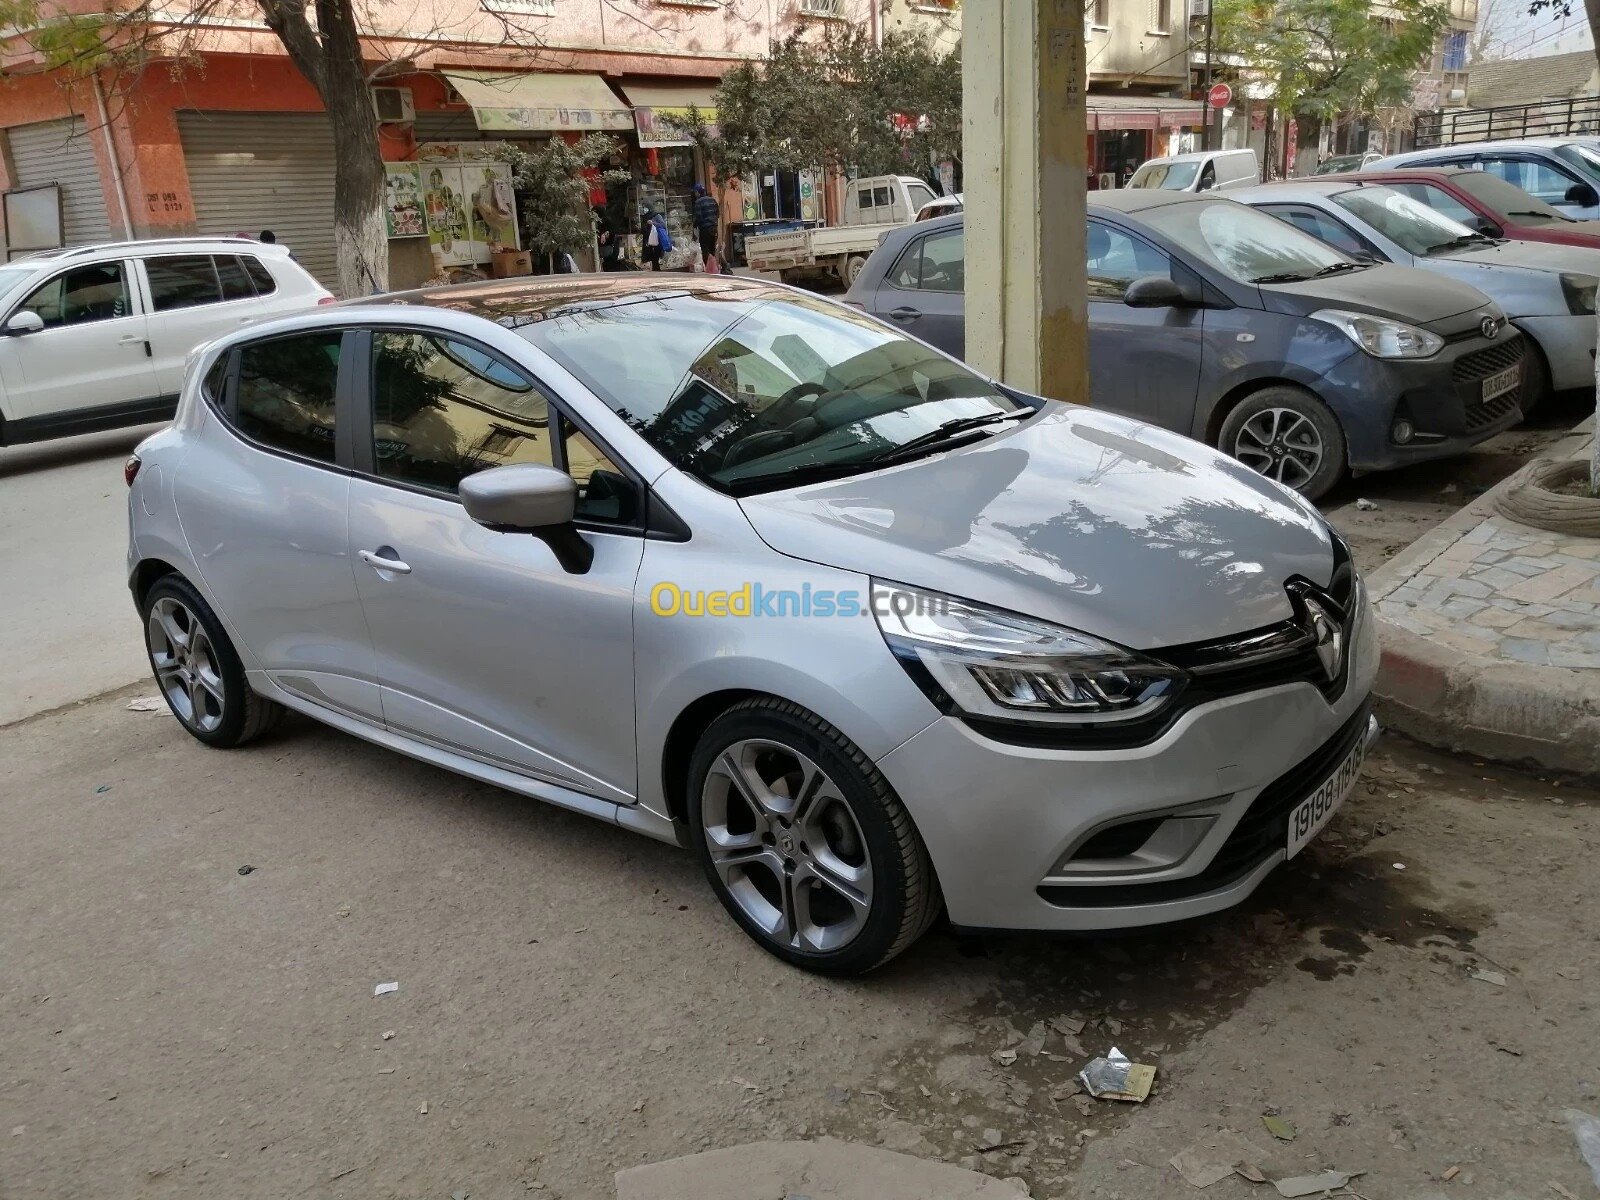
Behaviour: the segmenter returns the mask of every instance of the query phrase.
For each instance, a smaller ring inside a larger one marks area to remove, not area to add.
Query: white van
[[[1254,149],[1236,149],[1193,152],[1166,157],[1153,158],[1141,164],[1129,181],[1127,187],[1196,192],[1251,186],[1262,182],[1260,165]]]

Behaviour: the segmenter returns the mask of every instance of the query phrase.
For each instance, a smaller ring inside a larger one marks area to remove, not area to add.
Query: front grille
[[[1498,373],[1521,362],[1524,354],[1524,341],[1519,333],[1504,341],[1481,350],[1470,352],[1456,359],[1452,366],[1452,379],[1458,383],[1479,380]]]
[[[1521,387],[1487,402],[1466,406],[1464,411],[1466,432],[1472,433],[1497,423],[1517,407],[1520,402]]]
[[[1333,772],[1367,733],[1371,703],[1364,705],[1322,746],[1262,789],[1206,868],[1199,874],[1182,879],[1143,884],[1091,885],[1040,885],[1035,891],[1047,902],[1061,907],[1086,908],[1116,907],[1176,901],[1224,889],[1248,875],[1276,852],[1286,849],[1288,814]]]

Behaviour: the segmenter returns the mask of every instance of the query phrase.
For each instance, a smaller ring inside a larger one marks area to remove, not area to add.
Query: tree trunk
[[[1312,174],[1317,164],[1317,156],[1323,122],[1321,118],[1301,115],[1296,117],[1296,146],[1294,176],[1298,178]]]
[[[388,291],[388,246],[383,210],[384,177],[376,118],[363,76],[357,69],[352,93],[344,101],[334,99],[339,89],[333,77],[339,73],[331,70],[328,107],[333,120],[335,165],[334,232],[339,295],[348,300]]]

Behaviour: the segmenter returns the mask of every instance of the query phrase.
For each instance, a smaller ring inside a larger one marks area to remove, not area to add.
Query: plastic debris
[[[1093,1059],[1076,1077],[1090,1095],[1097,1099],[1112,1099],[1141,1103],[1148,1098],[1156,1073],[1156,1067],[1132,1062],[1114,1045],[1107,1056]]]
[[[1572,1130],[1581,1156],[1590,1169],[1596,1187],[1600,1189],[1600,1119],[1581,1110],[1565,1109],[1563,1114]]]
[[[1407,870],[1406,865],[1402,862],[1396,862],[1392,864],[1394,870],[1402,871]]]
[[[381,1035],[382,1040],[392,1040],[396,1035],[396,1031],[392,1030],[386,1030]]]
[[[1274,1185],[1280,1196],[1293,1200],[1293,1198],[1313,1196],[1343,1188],[1361,1172],[1351,1173],[1335,1170],[1328,1170],[1316,1175],[1298,1176],[1274,1181]]]
[[[1266,1152],[1236,1133],[1225,1132],[1202,1136],[1168,1161],[1188,1183],[1195,1188],[1206,1188],[1236,1173],[1254,1182],[1265,1182],[1265,1176],[1253,1163],[1265,1157]]]
[[[1262,1122],[1268,1132],[1275,1138],[1281,1141],[1292,1141],[1296,1135],[1296,1130],[1292,1123],[1280,1116],[1274,1115],[1262,1116]]]
[[[1379,507],[1375,502],[1365,498],[1358,498],[1355,502],[1355,507],[1361,511],[1374,511]]]
[[[1496,986],[1503,987],[1507,986],[1507,978],[1503,973],[1479,968],[1474,968],[1469,971],[1470,977]]]
[[[240,866],[236,872],[241,876],[246,876],[254,872],[257,868],[252,865],[246,864]]]
[[[376,985],[374,992],[374,997],[397,992],[399,991],[399,983],[391,981]]]
[[[161,696],[143,696],[131,700],[126,706],[127,711],[142,712],[155,712],[167,710],[167,705]]]

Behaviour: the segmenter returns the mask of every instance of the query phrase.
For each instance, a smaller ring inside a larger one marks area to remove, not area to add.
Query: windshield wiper
[[[1425,251],[1425,255],[1432,255],[1443,251],[1457,249],[1480,243],[1493,245],[1497,240],[1478,233],[1470,233],[1455,238],[1449,241],[1431,246]]]
[[[996,412],[948,420],[933,429],[897,446],[870,457],[866,461],[878,465],[900,461],[908,457],[914,457],[921,451],[933,446],[941,445],[963,434],[1002,421],[1025,418],[1032,415],[1032,410],[1024,409],[1006,412]]]
[[[1376,264],[1365,262],[1343,262],[1330,264],[1320,269],[1314,274],[1313,278],[1318,278],[1355,270],[1366,269]]]
[[[1253,284],[1290,283],[1307,281],[1311,276],[1303,272],[1280,272],[1254,278],[1249,281]]]

